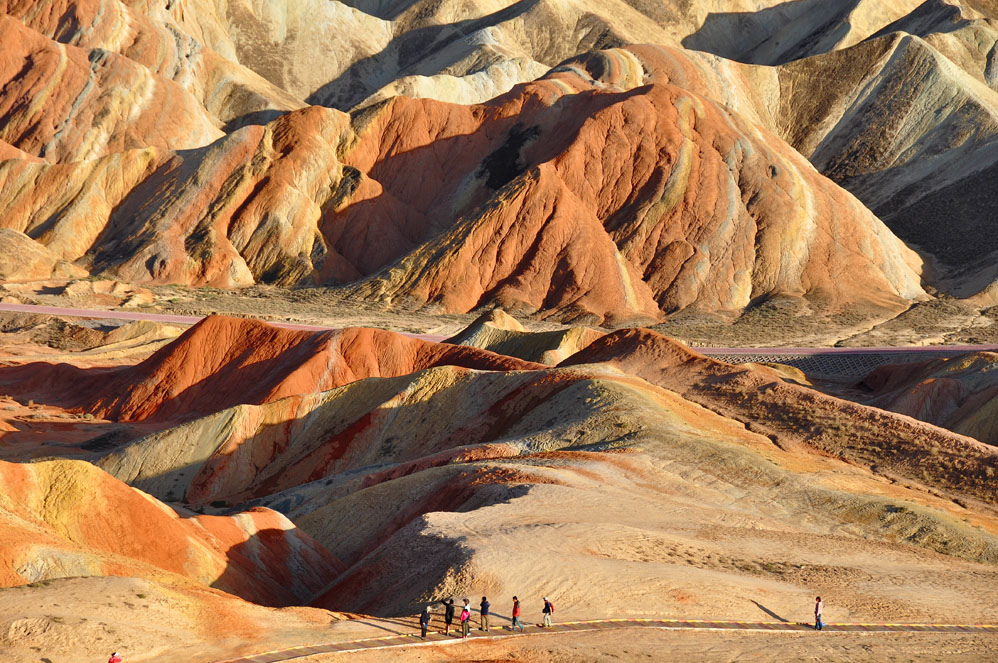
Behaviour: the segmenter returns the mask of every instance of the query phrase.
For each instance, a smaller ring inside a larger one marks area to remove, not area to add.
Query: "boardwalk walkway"
[[[710,630],[800,632],[813,630],[810,625],[797,623],[705,620],[645,619],[609,619],[558,623],[547,629],[532,625],[526,626],[526,634],[537,634],[639,628]],[[426,640],[422,640],[417,633],[395,635],[332,643],[300,646],[221,661],[217,663],[275,663],[318,654],[355,652],[373,649],[392,648],[430,643],[438,644],[460,642],[459,638],[431,631]],[[824,632],[891,632],[974,633],[987,633],[998,635],[998,625],[982,624],[971,625],[941,624],[846,623],[824,625]],[[521,635],[498,627],[487,635],[475,630],[471,639],[491,638],[496,639]]]

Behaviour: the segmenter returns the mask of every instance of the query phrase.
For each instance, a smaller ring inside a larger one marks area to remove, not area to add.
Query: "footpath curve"
[[[510,632],[504,626],[498,635],[473,634],[471,639],[498,639],[557,633],[642,628],[651,628],[667,630],[681,630],[795,632],[813,631],[812,625],[802,623],[714,620],[642,619],[613,619],[578,621],[557,623],[550,627],[527,626],[525,634]],[[349,641],[300,646],[219,661],[215,663],[276,663],[314,655],[329,653],[345,653],[412,646],[445,644],[462,642],[461,638],[432,631],[424,641],[415,633],[400,634]],[[998,635],[998,625],[986,624],[961,625],[957,624],[865,623],[824,624],[823,632],[856,632],[869,633],[882,632],[981,633]]]

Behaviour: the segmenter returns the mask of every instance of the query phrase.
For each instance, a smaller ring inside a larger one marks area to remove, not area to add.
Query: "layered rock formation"
[[[0,583],[6,587],[68,576],[126,576],[168,581],[172,574],[266,605],[286,605],[305,602],[344,568],[339,561],[280,514],[262,508],[232,516],[201,516],[172,508],[116,480],[90,464],[79,461],[55,460],[28,464],[0,463],[0,519],[4,523],[0,533],[4,553],[0,558]]]
[[[659,47],[635,47],[569,60],[542,80],[483,101],[526,77],[585,48],[642,40],[673,42],[701,26],[712,7],[662,12],[624,6],[574,18],[542,3],[520,3],[486,16],[457,5],[365,8],[316,6],[312,22],[305,7],[266,7],[249,2],[166,9],[46,0],[41,6],[9,1],[4,25],[28,57],[59,71],[43,88],[59,103],[10,107],[9,149],[62,162],[53,166],[15,158],[0,165],[0,198],[9,210],[3,222],[78,266],[121,279],[230,287],[258,282],[342,284],[373,276],[347,291],[393,304],[432,305],[457,313],[495,303],[518,311],[611,324],[652,320],[683,307],[732,312],[774,295],[804,296],[830,312],[855,303],[866,314],[886,315],[921,295],[918,262],[861,205],[812,171],[788,146],[759,126],[771,129],[879,210],[912,205],[925,194],[895,196],[922,176],[925,160],[955,165],[947,181],[962,182],[984,162],[966,157],[981,140],[954,142],[972,122],[982,138],[991,130],[980,121],[990,102],[973,86],[986,87],[987,68],[954,74],[928,42],[890,35],[777,69],[761,69]],[[848,13],[853,35],[815,49],[839,49],[878,31],[907,26],[928,38],[944,32],[932,6],[910,15],[900,4],[879,12],[862,3]],[[879,144],[864,132],[871,117],[897,117],[917,106],[922,119],[963,102],[931,100],[939,84],[954,85],[976,114],[953,115],[950,130],[927,134],[929,123],[896,134],[919,137],[890,142],[882,126]],[[296,99],[349,106],[383,87],[378,100],[398,90],[433,95],[427,77],[457,77],[445,98],[482,104],[465,107],[392,97],[353,117],[315,107],[273,117],[301,105]],[[355,59],[317,58],[311,67],[294,66],[306,45],[348,18],[364,29],[325,46]],[[12,60],[7,89],[37,95],[41,78],[21,75]],[[574,22],[589,31],[581,38],[566,31],[514,31],[513,26]],[[871,287],[851,292],[838,286],[842,272],[858,275]],[[831,98],[816,95],[809,80],[841,79]],[[960,43],[988,28],[987,18],[977,15]],[[483,86],[469,78],[490,73],[502,72],[505,82]],[[889,92],[909,78],[917,82],[905,99]],[[892,98],[889,112],[861,100]],[[66,30],[61,12],[88,30]],[[234,69],[222,75],[216,63],[225,58]],[[654,129],[632,141],[638,123]],[[745,3],[745,11],[768,9],[768,3]],[[592,154],[604,155],[599,169],[588,163]],[[258,122],[220,138],[223,129]],[[251,68],[271,79],[252,79]]]
[[[30,363],[19,366],[0,368],[0,387],[15,395],[122,421],[186,419],[240,404],[260,404],[295,395],[305,395],[330,389],[367,377],[394,377],[438,365],[450,365],[476,369],[513,370],[535,368],[536,364],[472,348],[438,344],[375,329],[349,329],[319,333],[279,329],[257,321],[217,317],[207,318],[138,365],[122,368],[81,369],[67,364]]]
[[[460,333],[446,340],[447,343],[477,347],[498,353],[550,365],[555,365],[588,345],[602,335],[602,331],[585,327],[570,327],[547,332],[529,332],[514,318],[499,308],[480,316],[480,317]]]
[[[986,63],[995,41],[994,20],[966,18],[974,12],[930,1],[903,20],[855,46],[774,67],[753,67],[687,51],[656,46],[637,46],[583,55],[567,61],[558,69],[592,78],[599,84],[625,90],[657,82],[675,83],[716,100],[737,113],[772,130],[810,160],[817,169],[849,190],[881,217],[902,239],[939,260],[943,269],[933,280],[960,295],[972,295],[994,281],[992,233],[988,231],[995,208],[986,183],[998,159],[998,95],[987,80]],[[967,236],[979,237],[979,241],[965,242]]]
[[[578,318],[597,315],[611,321],[693,306],[709,310],[736,310],[757,298],[783,293],[816,298],[832,308],[845,292],[833,275],[878,265],[868,279],[863,304],[888,308],[921,292],[916,275],[917,261],[862,205],[815,173],[796,153],[703,97],[671,85],[655,85],[625,93],[590,93],[595,86],[569,71],[523,87],[478,109],[398,98],[368,112],[361,120],[360,139],[345,158],[377,181],[361,180],[351,203],[325,222],[324,233],[339,254],[364,257],[339,273],[342,279],[367,272],[405,252],[415,231],[432,238],[383,273],[358,285],[356,293],[392,301],[438,302],[447,310],[469,310],[490,301],[525,312],[551,307]],[[362,211],[368,219],[374,205],[391,205],[395,213],[374,227],[357,223]],[[438,162],[436,171],[412,167],[425,144]],[[423,123],[426,138],[409,128],[410,143],[400,143],[395,130]],[[465,213],[451,229],[430,224],[448,214]],[[608,300],[616,302],[615,311],[599,311]],[[454,287],[455,272],[465,275],[461,288]],[[862,247],[849,248],[850,238],[861,238]],[[642,133],[634,136],[627,127],[641,125]]]

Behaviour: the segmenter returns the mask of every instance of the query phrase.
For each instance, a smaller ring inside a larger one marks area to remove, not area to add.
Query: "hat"
[[[543,600],[547,601],[548,599],[549,598],[545,596],[544,598],[543,596]]]

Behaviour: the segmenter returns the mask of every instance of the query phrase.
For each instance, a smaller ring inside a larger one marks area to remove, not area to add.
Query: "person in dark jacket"
[[[489,614],[490,604],[486,597],[483,595],[480,605],[480,616],[481,626],[480,630],[487,632],[489,631]]]
[[[554,607],[552,603],[548,600],[548,596],[543,598],[544,604],[543,611],[543,624],[546,628],[552,626],[551,618],[554,612]]]
[[[430,607],[427,605],[420,616],[421,637],[425,639],[431,618]]]
[[[512,621],[512,625],[510,630],[514,631],[518,626],[523,633],[524,628],[520,619],[521,610],[518,598],[519,597],[513,596]]]
[[[445,600],[445,612],[444,616],[445,624],[445,635],[449,635],[449,631],[454,618],[455,612],[454,600],[453,598]]]

